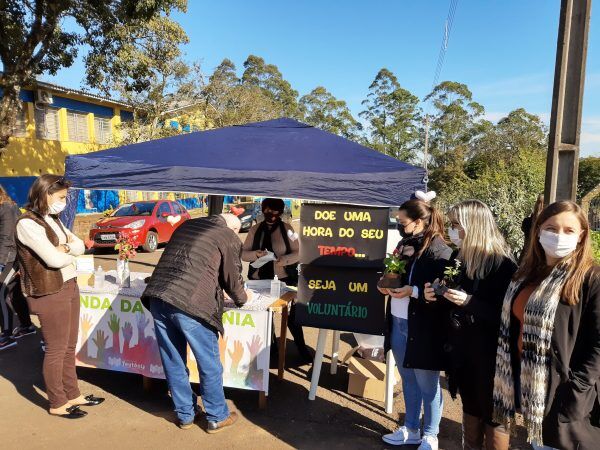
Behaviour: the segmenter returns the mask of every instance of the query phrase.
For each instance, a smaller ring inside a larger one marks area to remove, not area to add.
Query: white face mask
[[[554,258],[563,258],[571,254],[576,249],[579,239],[579,235],[575,234],[569,234],[555,233],[545,230],[540,232],[539,241],[547,255]]]
[[[52,214],[57,215],[61,213],[65,208],[66,207],[66,203],[64,202],[58,201],[49,206],[49,213]]]
[[[449,229],[448,227],[448,234],[451,241],[454,245],[460,248],[462,244],[462,240],[459,236],[459,230],[453,229],[455,228],[450,227]]]

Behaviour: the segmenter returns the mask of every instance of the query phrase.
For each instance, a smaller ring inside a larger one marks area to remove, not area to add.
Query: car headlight
[[[142,227],[145,223],[145,220],[141,219],[143,220],[137,220],[127,225],[123,226],[123,228],[133,229],[137,229]]]

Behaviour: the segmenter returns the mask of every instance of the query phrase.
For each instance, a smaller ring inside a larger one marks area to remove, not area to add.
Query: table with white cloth
[[[79,366],[139,374],[149,378],[164,378],[152,317],[140,300],[146,286],[145,279],[151,274],[132,272],[130,287],[122,287],[117,283],[116,271],[107,271],[102,287],[80,285],[80,331],[77,347],[77,362]],[[285,356],[285,328],[287,324],[288,309],[294,294],[283,288],[281,298],[275,299],[269,296],[270,280],[248,281],[248,288],[254,292],[253,299],[241,308],[226,303],[223,316],[224,335],[218,341],[223,370],[223,386],[260,391],[260,403],[263,407],[269,387],[269,368],[273,313],[282,312],[282,333],[280,341],[280,352],[279,377],[283,378],[283,363]],[[188,347],[188,366],[191,382],[199,382],[197,365]]]

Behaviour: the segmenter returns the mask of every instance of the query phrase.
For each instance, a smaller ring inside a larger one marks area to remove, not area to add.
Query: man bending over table
[[[219,355],[218,333],[224,333],[222,322],[224,290],[238,307],[248,300],[249,292],[245,292],[240,258],[241,242],[237,235],[241,225],[240,220],[231,213],[201,218],[188,220],[175,231],[151,277],[142,298],[153,316],[161,359],[179,423],[180,428],[187,429],[191,427],[199,413],[196,396],[191,389],[186,363],[186,347],[188,343],[198,363],[200,379],[200,392],[206,415],[208,433],[214,433],[235,424],[238,413],[229,411],[223,391],[223,370]]]

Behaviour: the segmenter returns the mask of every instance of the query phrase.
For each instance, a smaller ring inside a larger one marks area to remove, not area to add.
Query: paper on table
[[[254,290],[250,289],[252,292],[252,298],[249,300],[241,307],[239,309],[243,310],[260,311],[264,311],[273,303],[273,299]],[[230,298],[226,297],[225,300],[225,306],[233,308],[236,307],[234,303]]]
[[[82,255],[76,257],[75,260],[76,271],[79,273],[85,273],[89,274],[94,273],[94,259],[93,255]]]
[[[253,268],[258,269],[267,263],[271,261],[275,261],[277,259],[274,253],[268,250],[266,255],[257,259],[257,260],[250,264]]]

